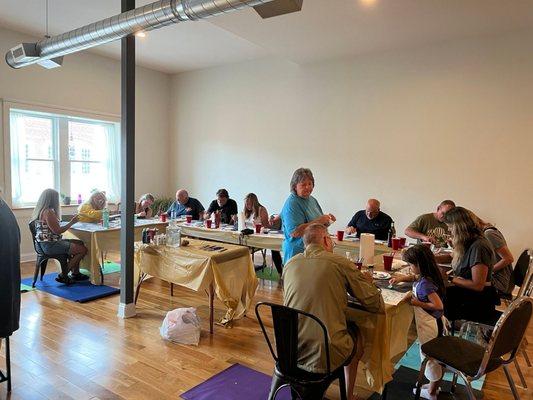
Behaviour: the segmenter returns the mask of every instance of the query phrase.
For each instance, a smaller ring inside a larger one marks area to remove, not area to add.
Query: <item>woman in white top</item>
[[[260,204],[255,193],[250,193],[244,197],[244,216],[245,228],[254,229],[256,224],[261,224],[265,228],[271,229],[268,212],[265,207]],[[282,259],[279,251],[272,250],[272,260],[279,275],[281,276],[282,270]]]

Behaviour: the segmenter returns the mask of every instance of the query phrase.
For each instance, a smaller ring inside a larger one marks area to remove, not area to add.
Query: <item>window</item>
[[[79,195],[85,200],[94,189],[105,191],[109,199],[117,201],[120,195],[120,165],[119,126],[117,122],[83,118],[73,116],[22,109],[9,108],[9,135],[11,151],[11,194],[13,207],[34,206],[43,189],[54,188],[64,197],[71,197],[71,204],[76,203]]]

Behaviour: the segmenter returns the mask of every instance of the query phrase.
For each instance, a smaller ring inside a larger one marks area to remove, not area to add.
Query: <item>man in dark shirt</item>
[[[228,224],[235,222],[233,218],[234,215],[238,214],[237,204],[234,200],[229,198],[228,190],[224,189],[219,189],[217,192],[217,199],[212,201],[206,213],[205,219],[210,219],[213,212],[220,211],[221,217],[221,222]]]
[[[392,220],[390,216],[380,211],[380,202],[375,199],[369,199],[365,210],[358,211],[351,219],[346,228],[346,233],[351,234],[356,233],[359,238],[361,233],[369,233],[374,234],[376,240],[387,240],[388,233],[391,226]]]
[[[193,220],[200,220],[203,216],[204,207],[197,199],[189,197],[188,193],[185,189],[181,189],[176,192],[176,201],[173,202],[167,211],[167,215],[175,218],[186,215],[191,215]]]

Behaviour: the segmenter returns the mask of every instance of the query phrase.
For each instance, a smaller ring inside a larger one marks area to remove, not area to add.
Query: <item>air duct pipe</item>
[[[7,52],[5,58],[7,63],[14,68],[18,68],[37,63],[48,68],[60,66],[64,55],[93,47],[110,42],[140,31],[148,31],[160,28],[175,23],[191,20],[199,20],[248,7],[262,6],[273,1],[280,2],[280,0],[161,0],[73,30],[53,37],[43,39],[35,43],[22,43]],[[282,4],[287,0],[281,0]]]

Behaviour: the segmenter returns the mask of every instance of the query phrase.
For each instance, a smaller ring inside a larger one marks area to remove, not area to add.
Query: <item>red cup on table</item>
[[[212,220],[208,219],[205,222],[206,227],[209,229],[211,228],[212,224]]]
[[[395,250],[399,250],[400,248],[400,242],[401,244],[400,238],[395,237],[393,238],[392,239],[392,249]]]
[[[404,237],[400,237],[400,248],[404,248],[406,245],[406,238]]]
[[[383,260],[384,270],[387,271],[391,271],[392,269],[392,265],[394,257],[393,255],[383,255]]]
[[[166,222],[167,220],[167,214],[165,213],[161,213],[160,216],[160,221],[162,222]]]
[[[359,271],[363,268],[362,267],[363,263],[361,262],[356,262],[354,263],[356,267]]]
[[[192,221],[192,215],[186,215],[186,221],[187,223],[191,223]]]
[[[343,241],[344,235],[344,231],[340,230],[339,229],[336,233],[337,239],[339,241]]]
[[[262,224],[258,223],[259,224],[255,224],[255,232],[256,234],[260,234],[262,226]]]

